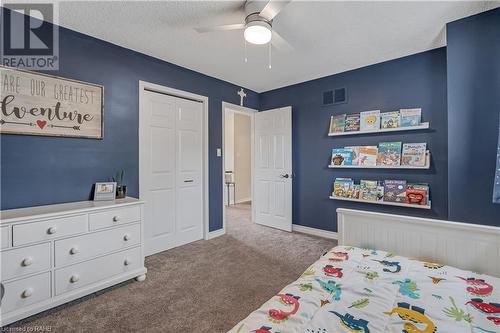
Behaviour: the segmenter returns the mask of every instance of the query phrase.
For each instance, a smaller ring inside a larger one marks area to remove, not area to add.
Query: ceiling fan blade
[[[262,10],[259,15],[264,18],[270,21],[289,3],[292,1],[290,0],[270,0],[267,4]]]
[[[271,42],[273,46],[282,51],[289,52],[293,51],[294,48],[283,38],[280,34],[273,30],[272,34],[272,38]]]
[[[239,30],[244,29],[245,25],[246,24],[241,23],[239,24],[234,24],[217,26],[207,27],[198,27],[194,29],[199,33],[203,33],[219,31]]]

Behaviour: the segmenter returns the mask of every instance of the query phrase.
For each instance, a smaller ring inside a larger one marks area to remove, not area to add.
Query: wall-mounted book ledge
[[[430,153],[431,152],[427,151],[426,158],[426,162],[424,166],[402,165],[390,166],[392,165],[331,165],[333,164],[328,165],[328,168],[337,169],[337,168],[342,169],[429,169],[430,167]]]
[[[400,127],[394,128],[385,128],[370,130],[361,131],[357,131],[337,132],[329,133],[328,136],[333,136],[354,135],[358,135],[374,133],[394,132],[403,131],[407,131],[422,130],[429,129],[430,125],[430,123],[428,122],[424,122],[419,125],[415,126]]]
[[[329,198],[333,200],[349,201],[356,202],[367,203],[371,204],[386,205],[393,206],[406,207],[420,209],[427,209],[427,210],[431,209],[431,204],[430,200],[428,205],[423,205],[411,204],[394,202],[380,201],[374,201],[358,199],[353,198],[349,198],[334,196],[330,196]]]

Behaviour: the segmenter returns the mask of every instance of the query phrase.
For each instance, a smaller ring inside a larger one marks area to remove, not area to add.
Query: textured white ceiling
[[[272,49],[272,70],[267,67],[267,47],[248,45],[248,62],[244,63],[244,44],[242,31],[224,31],[202,34],[196,32],[193,27],[224,24],[239,23],[245,19],[238,9],[243,7],[244,1],[63,1],[59,2],[59,23],[63,26],[163,60],[261,92],[428,50],[445,45],[445,23],[500,6],[500,1],[485,2],[481,1],[413,2],[406,1],[390,2],[355,1],[341,2],[316,2],[296,0],[292,2],[275,18],[273,26],[295,49],[289,52]]]

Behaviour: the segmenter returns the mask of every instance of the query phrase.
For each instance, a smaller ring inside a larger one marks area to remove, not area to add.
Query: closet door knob
[[[123,240],[125,241],[129,241],[131,238],[132,237],[128,234],[126,234],[123,236]]]
[[[33,289],[32,288],[28,288],[22,292],[21,296],[22,298],[26,298],[30,297],[33,293]]]
[[[48,234],[55,234],[57,230],[57,228],[55,227],[50,227],[47,231]]]
[[[78,253],[79,251],[77,247],[72,247],[69,252],[70,252],[71,255],[74,255]]]
[[[128,259],[125,259],[124,261],[124,265],[127,266],[131,265],[132,263],[132,261]]]
[[[73,283],[77,282],[79,280],[79,276],[76,274],[72,275],[70,278],[70,282]]]
[[[113,219],[114,222],[116,222],[120,221],[120,217],[118,216],[114,216]]]
[[[33,259],[30,257],[26,258],[21,262],[21,264],[22,266],[27,267],[25,266],[29,266],[33,263]]]

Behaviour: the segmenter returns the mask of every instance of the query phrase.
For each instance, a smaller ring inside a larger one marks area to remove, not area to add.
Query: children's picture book
[[[377,158],[378,165],[396,166],[400,165],[401,157],[401,152],[402,142],[385,142],[379,143],[378,152],[378,160]]]
[[[359,146],[347,146],[346,149],[352,149],[352,165],[359,165]]]
[[[407,184],[406,180],[384,180],[384,201],[390,202],[394,202],[405,203],[406,201],[406,190]]]
[[[426,143],[405,143],[402,147],[401,165],[410,166],[420,166],[422,167],[426,165]]]
[[[351,198],[358,199],[360,195],[360,185],[358,184],[354,184],[353,187],[353,189]]]
[[[344,197],[349,197],[349,195],[352,195],[354,182],[351,178],[336,178],[334,183],[333,196]]]
[[[378,193],[378,185],[377,181],[373,180],[361,180],[360,183],[360,195],[359,199],[363,200],[372,201],[377,201]]]
[[[346,114],[340,114],[342,115],[331,116],[330,126],[329,133],[333,133],[344,132],[345,128],[345,126]]]
[[[361,112],[360,115],[360,131],[364,131],[375,130],[380,129],[380,110],[375,110],[373,111],[369,111]]]
[[[360,146],[359,148],[358,165],[369,166],[376,166],[377,162],[378,147],[376,146]]]
[[[379,184],[377,186],[377,201],[383,201],[384,199],[384,190],[385,190],[383,185]]]
[[[406,202],[410,204],[428,205],[430,203],[429,196],[429,185],[427,184],[409,184],[407,185],[406,196]]]
[[[400,115],[399,111],[394,111],[390,112],[387,112],[381,113],[381,128],[384,129],[392,128],[396,128],[400,127]]]
[[[407,127],[416,126],[420,125],[421,121],[421,109],[419,108],[415,108],[413,109],[401,109],[400,112],[400,126],[403,127]]]
[[[346,116],[345,123],[345,132],[349,132],[358,131],[360,130],[360,114],[358,113],[356,114],[351,114]]]
[[[332,150],[331,165],[341,166],[342,165],[352,165],[353,150],[348,148],[337,148]]]

